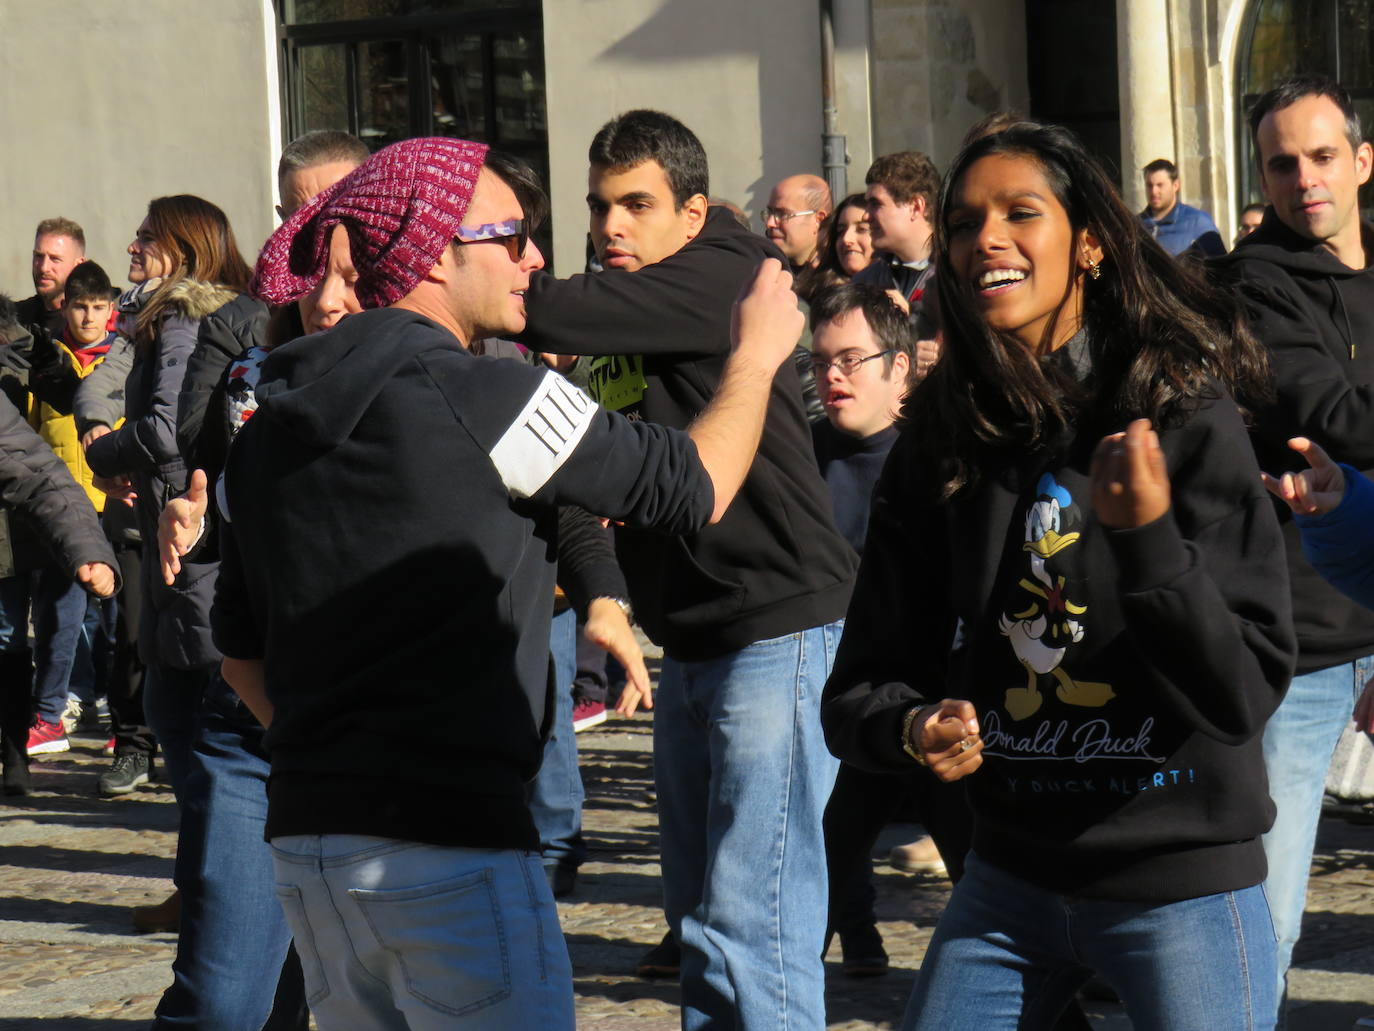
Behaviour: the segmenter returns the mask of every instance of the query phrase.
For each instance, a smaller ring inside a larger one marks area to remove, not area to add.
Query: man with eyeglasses
[[[788,176],[776,184],[761,215],[765,236],[779,248],[787,259],[795,276],[800,276],[805,270],[814,269],[819,265],[820,229],[833,208],[830,191],[824,180],[813,174]],[[799,293],[810,293],[799,288]]]
[[[425,138],[393,143],[285,222],[261,251],[252,290],[270,304],[290,304],[322,278],[335,225],[347,227],[361,311],[325,331],[277,347],[262,366],[256,413],[237,434],[222,481],[227,531],[213,621],[225,678],[265,726],[272,765],[266,826],[279,897],[299,947],[312,1014],[322,1031],[360,1027],[573,1028],[571,969],[525,796],[554,710],[548,653],[556,505],[573,504],[664,534],[694,531],[721,517],[746,474],[760,435],[769,388],[801,325],[781,262],[762,262],[735,309],[735,331],[718,398],[684,433],[610,414],[553,371],[469,353],[472,341],[522,330],[529,277],[544,264],[525,222],[542,192],[530,169],[468,140]]]

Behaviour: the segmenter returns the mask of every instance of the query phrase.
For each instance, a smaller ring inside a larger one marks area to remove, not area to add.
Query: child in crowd
[[[972,851],[926,955],[902,1026],[927,1031],[1048,1028],[1094,971],[1117,991],[1134,1026],[1180,1031],[1255,1028],[1275,1010],[1276,946],[1263,890],[1265,863],[1260,837],[1272,820],[1259,739],[1290,678],[1295,656],[1283,547],[1236,399],[1258,404],[1269,395],[1268,369],[1231,299],[1153,244],[1075,136],[1056,127],[1019,123],[971,142],[956,158],[941,190],[936,231],[946,354],[907,404],[906,420],[879,482],[859,577],[822,713],[830,745],[843,759],[877,771],[929,767],[943,781],[965,780],[975,820]]]

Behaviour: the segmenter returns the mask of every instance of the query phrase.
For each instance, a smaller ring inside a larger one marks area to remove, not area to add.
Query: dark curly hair
[[[924,383],[907,400],[904,414],[920,439],[929,441],[941,495],[947,498],[976,482],[983,471],[1056,441],[1066,428],[1086,422],[1109,433],[1142,416],[1161,428],[1178,423],[1196,401],[1228,392],[1243,406],[1262,406],[1273,394],[1267,355],[1249,333],[1236,298],[1209,280],[1197,262],[1175,259],[1159,247],[1123,203],[1113,183],[1072,133],[1058,126],[1021,121],[969,142],[953,162],[942,185],[934,237],[945,338],[944,356]],[[974,162],[991,155],[1017,155],[1036,163],[1068,217],[1076,239],[1083,228],[1092,231],[1104,251],[1101,279],[1083,279],[1083,318],[1092,372],[1081,382],[1063,362],[1044,359],[1064,307],[1055,312],[1036,352],[990,329],[974,304],[973,285],[949,260],[950,211],[956,207],[963,178]]]

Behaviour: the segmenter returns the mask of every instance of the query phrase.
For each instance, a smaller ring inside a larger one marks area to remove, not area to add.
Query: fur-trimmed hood
[[[170,289],[164,313],[169,315],[174,314],[190,319],[200,319],[215,312],[238,295],[236,291],[226,287],[186,277]]]

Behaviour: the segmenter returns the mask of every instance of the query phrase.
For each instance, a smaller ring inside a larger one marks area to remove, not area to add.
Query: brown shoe
[[[890,865],[905,872],[931,875],[944,878],[948,876],[944,863],[931,837],[925,836],[909,844],[894,847],[891,851],[889,858]]]
[[[132,911],[132,922],[137,931],[144,933],[172,931],[179,931],[181,912],[181,897],[178,889],[159,905],[134,907]]]

